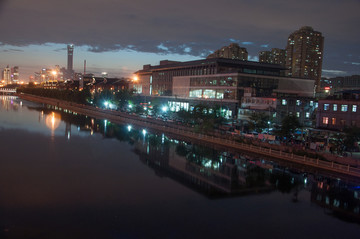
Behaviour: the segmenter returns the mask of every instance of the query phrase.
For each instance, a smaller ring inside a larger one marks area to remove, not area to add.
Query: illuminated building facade
[[[353,75],[351,76],[346,76],[330,78],[322,78],[321,81],[321,89],[324,93],[328,93],[328,95],[332,95],[336,92],[346,90],[353,90],[360,89],[360,75]]]
[[[13,82],[15,84],[19,83],[19,68],[18,66],[14,66],[11,70],[12,83]]]
[[[301,94],[307,94],[307,97],[312,97],[313,93],[314,84],[312,80],[284,77],[283,75],[285,68],[278,65],[247,61],[218,58],[211,58],[202,60],[183,62],[161,61],[158,66],[144,65],[143,69],[136,72],[136,81],[133,81],[130,87],[135,89],[136,93],[149,98],[150,99],[155,97],[168,102],[169,106],[176,111],[183,109],[188,110],[193,106],[200,104],[212,106],[218,105],[222,107],[227,107],[230,115],[233,117],[238,117],[239,109],[248,107],[250,98],[262,99],[262,101],[255,101],[251,106],[251,110],[261,110],[273,108],[276,100],[277,92],[287,91],[294,95]]]
[[[335,130],[342,130],[346,127],[354,127],[352,126],[360,127],[360,90],[351,90],[340,92],[334,96],[326,99],[319,99],[319,106],[317,112],[317,118],[316,127],[319,128]]]
[[[324,38],[320,32],[314,31],[312,27],[305,26],[296,31],[289,36],[286,49],[286,61],[287,75],[290,77],[308,78],[314,80],[316,87],[316,91],[319,92],[320,90],[320,83],[321,77],[323,56]]]
[[[9,66],[8,66],[4,68],[3,73],[3,80],[4,84],[11,84],[11,72]]]

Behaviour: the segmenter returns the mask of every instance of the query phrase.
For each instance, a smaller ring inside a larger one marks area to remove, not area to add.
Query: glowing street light
[[[168,111],[168,107],[167,106],[163,106],[162,109],[163,112],[167,112]]]
[[[57,75],[57,71],[53,70],[52,72],[54,82]]]

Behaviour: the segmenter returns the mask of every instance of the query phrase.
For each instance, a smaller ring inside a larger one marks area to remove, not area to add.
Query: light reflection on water
[[[2,212],[0,216],[1,236],[29,235],[36,238],[45,233],[48,238],[58,237],[79,238],[223,238],[253,237],[296,238],[336,237],[344,234],[357,236],[360,231],[359,225],[346,222],[340,210],[347,208],[347,215],[354,221],[349,212],[358,210],[359,196],[355,186],[338,180],[287,168],[265,160],[231,152],[222,151],[170,138],[163,134],[156,135],[130,125],[118,125],[88,117],[57,111],[51,108],[39,108],[27,102],[20,106],[19,100],[2,99],[0,110],[0,144],[0,202]],[[311,228],[311,233],[306,229]]]

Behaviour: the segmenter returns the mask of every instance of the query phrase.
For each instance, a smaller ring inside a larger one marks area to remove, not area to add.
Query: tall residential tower
[[[315,81],[316,88],[316,92],[320,92],[320,84],[322,68],[324,38],[320,32],[314,31],[312,27],[306,26],[294,32],[289,36],[286,49],[286,61],[287,75],[291,77],[309,78]]]
[[[236,43],[232,43],[228,46],[225,46],[211,54],[207,57],[207,59],[214,58],[220,58],[235,59],[247,61],[248,59],[248,53],[246,48],[241,47],[237,44]]]
[[[284,49],[274,48],[270,51],[261,51],[259,54],[259,62],[269,63],[274,64],[278,64],[284,66],[285,66],[286,58],[286,54]]]

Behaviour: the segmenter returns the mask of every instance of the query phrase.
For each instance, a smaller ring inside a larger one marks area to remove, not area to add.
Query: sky
[[[203,59],[210,53],[233,42],[247,48],[249,55],[249,60],[258,61],[258,52],[275,48],[285,48],[288,36],[303,26],[311,26],[325,37],[324,46],[323,76],[329,77],[360,74],[360,33],[358,26],[360,22],[360,0],[354,0],[241,0],[224,0],[220,1],[194,0],[171,1],[166,0],[17,0],[0,0],[0,68],[19,66],[21,80],[26,80],[37,71],[43,68],[52,68],[56,65],[67,68],[67,44],[74,44],[74,71],[83,72],[84,59],[87,64],[87,72],[99,75],[103,72],[108,72],[109,77],[130,77],[145,64],[157,65],[162,60],[185,61]]]

